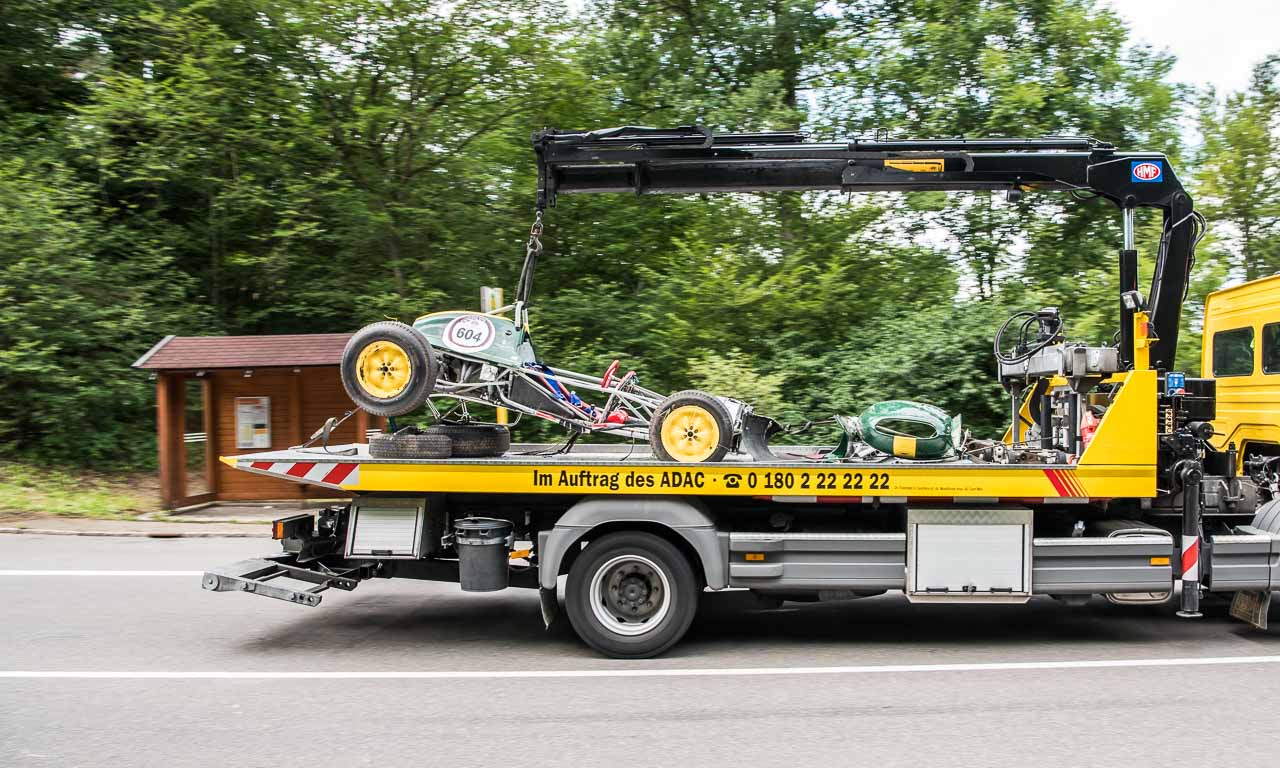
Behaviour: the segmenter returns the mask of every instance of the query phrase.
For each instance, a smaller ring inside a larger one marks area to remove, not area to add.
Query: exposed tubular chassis
[[[428,404],[437,422],[447,422],[454,409],[441,412],[430,399],[444,398],[462,401],[463,417],[470,417],[465,411],[465,403],[507,408],[517,414],[527,414],[553,422],[570,431],[570,446],[576,435],[588,432],[618,436],[640,441],[650,440],[650,426],[660,405],[666,398],[662,395],[639,385],[633,372],[613,378],[606,384],[605,379],[549,366],[542,372],[536,369],[495,365],[466,357],[446,348],[436,350],[445,361]],[[569,390],[579,390],[606,395],[606,403],[597,411],[606,416],[619,405],[635,415],[622,424],[577,419],[514,401],[508,396],[516,379],[522,380],[534,389],[539,389],[548,374]],[[779,458],[768,446],[770,438],[789,429],[771,418],[754,413],[751,406],[734,398],[718,397],[728,412],[734,437],[733,449],[758,461],[775,461]]]
[[[605,386],[603,379],[547,366],[552,375],[569,389],[588,391],[606,395],[608,399],[601,409],[606,414],[617,405],[622,404],[645,417],[645,424],[634,426],[611,426],[602,422],[584,426],[559,415],[544,411],[534,412],[533,415],[555,422],[575,432],[591,431],[646,441],[649,436],[647,424],[652,418],[657,405],[664,399],[662,395],[635,384],[633,378],[625,378],[619,383]],[[444,377],[445,369],[437,380],[432,398],[450,398],[480,405],[507,408],[517,413],[517,418],[528,410],[526,406],[513,401],[505,395],[516,378],[524,379],[531,387],[541,386],[529,369],[499,368],[494,378],[484,381],[451,381]],[[460,373],[465,377],[483,370],[484,364],[459,358]],[[433,414],[439,422],[449,414],[441,413],[432,405]]]

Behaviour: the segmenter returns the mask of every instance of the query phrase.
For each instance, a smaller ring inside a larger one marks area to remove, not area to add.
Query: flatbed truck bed
[[[1155,465],[1045,464],[1012,465],[955,461],[926,463],[895,460],[864,462],[827,462],[818,457],[831,446],[780,446],[775,449],[779,462],[757,462],[736,454],[724,461],[691,465],[659,461],[645,448],[622,445],[595,445],[559,455],[557,445],[517,444],[505,456],[479,459],[382,459],[370,457],[367,445],[357,444],[327,448],[291,449],[223,457],[224,463],[240,470],[355,493],[410,492],[420,491],[470,493],[480,488],[493,493],[544,494],[608,493],[641,495],[668,491],[691,496],[760,496],[802,502],[819,498],[852,503],[899,503],[928,500],[985,503],[998,501],[1080,503],[1132,493],[1134,485],[1155,487]]]

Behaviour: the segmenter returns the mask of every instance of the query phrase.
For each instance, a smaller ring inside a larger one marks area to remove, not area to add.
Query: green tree
[[[1210,219],[1217,237],[1218,255],[1229,267],[1249,281],[1280,270],[1280,160],[1280,57],[1271,56],[1256,66],[1248,88],[1219,100],[1212,89],[1203,94],[1199,106],[1199,126],[1203,141],[1199,153],[1196,179],[1201,207]]]
[[[1131,148],[1181,151],[1178,120],[1185,91],[1166,82],[1172,58],[1132,44],[1116,15],[1096,0],[594,0],[575,18],[558,2],[356,0],[84,0],[0,3],[0,442],[76,461],[87,428],[102,447],[114,440],[120,460],[150,454],[147,383],[124,366],[163,334],[338,331],[384,317],[475,305],[480,284],[513,286],[534,204],[532,130],[622,125],[699,123],[721,130],[804,130],[816,137],[1088,134]],[[1020,204],[986,194],[861,195],[852,199],[830,193],[629,198],[628,195],[564,196],[547,215],[546,248],[533,301],[533,334],[548,361],[592,372],[616,357],[660,391],[700,385],[755,400],[787,420],[851,411],[881,397],[916,397],[965,413],[972,426],[999,429],[1004,397],[992,378],[988,337],[1009,308],[1060,305],[1073,338],[1107,343],[1115,329],[1118,211],[1063,195],[1028,195]],[[1217,284],[1225,274],[1276,268],[1270,126],[1274,107],[1274,63],[1260,68],[1255,88],[1202,109],[1207,169],[1196,189],[1219,221],[1196,274],[1190,300]],[[1146,215],[1139,222],[1151,243],[1160,223]],[[1192,350],[1195,311],[1189,312],[1183,350]],[[94,447],[93,462],[109,461],[112,450]],[[73,334],[59,317],[95,331]]]
[[[149,464],[155,459],[147,425],[151,410],[150,387],[146,379],[128,374],[128,365],[163,334],[195,330],[203,312],[185,303],[187,283],[171,266],[161,243],[133,241],[136,252],[123,261],[99,254],[103,240],[112,237],[91,208],[92,191],[79,184],[63,165],[45,160],[11,157],[0,163],[0,448],[6,453],[23,452],[51,459],[92,465]]]

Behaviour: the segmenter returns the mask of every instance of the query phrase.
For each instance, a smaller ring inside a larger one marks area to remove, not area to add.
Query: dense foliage
[[[477,304],[479,285],[513,285],[533,209],[530,133],[540,127],[702,123],[721,129],[804,129],[822,138],[887,133],[906,136],[1089,134],[1132,148],[1164,150],[1177,158],[1216,227],[1201,251],[1190,302],[1223,283],[1280,269],[1280,185],[1275,148],[1280,110],[1276,59],[1261,63],[1248,91],[1222,96],[1169,82],[1170,56],[1135,44],[1107,4],[1093,0],[697,0],[596,0],[581,8],[528,0],[13,0],[0,4],[0,451],[96,465],[147,461],[152,453],[151,384],[128,365],[163,335],[352,330],[367,321]],[[992,330],[1012,308],[1059,305],[1075,338],[1108,342],[1115,326],[1117,215],[1108,205],[1037,195],[1013,205],[994,195],[842,196],[793,193],[767,196],[567,198],[551,213],[533,313],[540,351],[558,364],[594,372],[618,356],[657,390],[696,386],[745,397],[790,421],[850,411],[885,397],[915,397],[960,412],[975,429],[994,429],[1002,409],[989,351]],[[1183,365],[1197,369],[1194,306],[1183,341]],[[1188,147],[1183,131],[1193,117],[1204,140]]]

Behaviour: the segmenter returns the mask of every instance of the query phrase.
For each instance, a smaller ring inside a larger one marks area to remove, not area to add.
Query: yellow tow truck
[[[1256,280],[1212,293],[1206,298],[1201,366],[1202,374],[1215,380],[1217,397],[1216,433],[1210,442],[1221,451],[1234,445],[1238,452],[1241,471],[1249,460],[1280,456],[1280,274]]]
[[[1261,403],[1231,381],[1267,375],[1267,318],[1232,314],[1212,297],[1205,345],[1214,347],[1213,377],[1189,378],[1173,369],[1181,308],[1196,243],[1206,226],[1167,160],[1160,153],[1128,152],[1089,138],[813,142],[794,133],[716,134],[698,127],[663,129],[627,127],[594,131],[541,131],[533,137],[538,166],[538,218],[563,194],[949,190],[1005,192],[1014,201],[1029,193],[1065,192],[1110,202],[1120,211],[1118,342],[1110,347],[1074,343],[1052,307],[1018,313],[993,335],[998,377],[1009,396],[1009,424],[1003,436],[958,435],[945,458],[919,458],[908,428],[884,451],[850,440],[840,446],[767,446],[775,430],[762,420],[720,459],[680,464],[633,445],[505,445],[497,455],[407,458],[371,455],[364,445],[330,445],[324,428],[306,446],[222,459],[238,469],[347,491],[352,501],[274,522],[283,553],[208,570],[202,586],[211,591],[242,591],[313,607],[330,588],[349,590],[370,577],[457,581],[464,591],[537,588],[548,624],[563,610],[580,638],[603,654],[623,658],[653,657],[677,643],[693,621],[700,591],[742,588],[771,600],[842,600],[900,590],[914,603],[1022,603],[1042,594],[1073,605],[1098,595],[1118,604],[1156,604],[1177,599],[1179,616],[1196,617],[1204,594],[1231,596],[1233,614],[1265,629],[1271,592],[1280,589],[1280,523],[1272,455],[1275,425],[1235,404]],[[1163,221],[1149,293],[1139,292],[1136,211],[1159,210]],[[486,382],[480,359],[455,371],[458,381]],[[1248,324],[1250,371],[1242,374],[1238,338]],[[522,279],[513,313],[525,316],[531,279]],[[541,244],[530,243],[523,274],[531,277]]]

